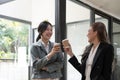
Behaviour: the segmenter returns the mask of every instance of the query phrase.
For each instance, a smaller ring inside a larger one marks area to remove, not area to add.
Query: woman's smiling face
[[[42,38],[44,38],[44,40],[49,40],[51,37],[53,33],[52,28],[52,26],[48,25],[47,29],[42,33]]]

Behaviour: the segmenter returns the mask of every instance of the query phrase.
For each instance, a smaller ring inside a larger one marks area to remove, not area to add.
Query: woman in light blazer
[[[90,45],[86,47],[86,48],[83,55],[82,56],[81,63],[79,63],[77,59],[73,53],[71,46],[69,48],[65,48],[64,46],[64,50],[71,58],[69,60],[69,61],[82,75],[82,79],[80,80],[111,80],[112,63],[114,55],[114,50],[112,45],[108,43],[107,37],[107,33],[105,27],[106,26],[102,23],[100,22],[96,22],[94,23],[93,23],[88,31],[87,38],[88,36],[88,40],[90,44]]]
[[[60,46],[58,44],[57,46],[53,44],[56,44],[52,42],[51,43],[50,39],[52,35],[53,31],[52,33],[52,27],[51,23],[50,23],[47,21],[43,21],[43,23],[42,21],[38,27],[38,32],[39,34],[36,41],[38,41],[32,45],[31,50],[32,63],[33,67],[32,80],[59,80],[60,78],[61,77],[62,77],[61,69],[63,68],[63,55],[60,50]]]

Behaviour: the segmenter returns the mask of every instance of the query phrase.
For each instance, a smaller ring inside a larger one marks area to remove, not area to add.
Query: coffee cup
[[[54,47],[60,47],[60,43],[56,43],[55,42]]]
[[[63,41],[62,39],[62,45],[63,43],[64,48],[69,48],[69,40],[68,39],[64,39]]]

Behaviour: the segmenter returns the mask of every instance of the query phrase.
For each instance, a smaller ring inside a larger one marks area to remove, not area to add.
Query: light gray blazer
[[[38,42],[34,43],[31,47],[31,55],[33,68],[32,77],[33,79],[37,79],[52,78],[58,78],[62,77],[61,69],[63,68],[63,56],[62,52],[57,53],[49,60],[47,60],[46,55],[48,54],[45,49],[41,41],[39,40]],[[50,52],[53,47],[53,44],[55,43],[49,42],[49,49],[50,47],[49,52]],[[44,67],[46,67],[49,69],[47,71],[43,70],[40,69]],[[40,58],[38,60],[35,58]]]

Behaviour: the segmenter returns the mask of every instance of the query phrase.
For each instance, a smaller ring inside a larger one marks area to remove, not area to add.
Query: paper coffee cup
[[[54,46],[55,49],[60,49],[60,43],[55,43]]]
[[[55,42],[54,47],[60,47],[60,43],[56,43]]]
[[[63,41],[62,39],[62,43],[65,48],[68,48],[69,46],[69,40],[68,39],[64,39]]]

